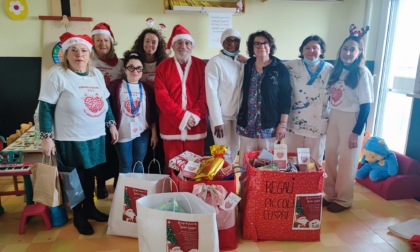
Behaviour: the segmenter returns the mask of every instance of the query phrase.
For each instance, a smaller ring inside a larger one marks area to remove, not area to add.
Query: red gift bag
[[[202,181],[188,181],[182,180],[175,174],[173,169],[171,169],[171,176],[172,182],[176,184],[176,187],[172,187],[172,191],[175,192],[177,191],[177,187],[179,192],[192,192],[194,185],[200,183],[204,183],[208,185],[221,185],[228,191],[228,195],[231,192],[236,193],[236,178],[234,177],[230,180],[224,180]],[[234,226],[228,229],[218,230],[219,238],[219,246],[220,250],[232,250],[237,248],[236,224]]]
[[[320,241],[320,228],[322,212],[323,171],[311,172],[284,172],[259,170],[251,166],[248,161],[253,158],[258,158],[259,151],[245,153],[246,174],[246,186],[243,211],[242,226],[243,239],[256,241],[265,240]]]

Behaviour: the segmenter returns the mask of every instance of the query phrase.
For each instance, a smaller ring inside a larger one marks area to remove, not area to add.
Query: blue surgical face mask
[[[234,53],[231,53],[226,50],[221,51],[226,55],[232,57],[233,57],[237,56],[240,52],[240,50],[238,50]]]
[[[304,63],[306,63],[308,65],[313,66],[319,63],[320,62],[320,58],[318,58],[312,61],[308,60],[305,58],[303,58]]]

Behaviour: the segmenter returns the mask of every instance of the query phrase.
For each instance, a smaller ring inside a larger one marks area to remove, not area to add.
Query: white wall
[[[244,42],[249,34],[257,30],[262,29],[269,31],[276,40],[277,50],[276,56],[282,59],[295,59],[298,55],[298,48],[305,37],[312,34],[320,35],[327,43],[326,59],[335,59],[337,51],[342,41],[348,34],[348,26],[352,23],[356,24],[359,28],[363,25],[365,8],[365,0],[347,0],[337,3],[313,3],[271,0],[264,3],[260,0],[246,0],[246,14],[233,16],[233,24],[242,34]],[[82,16],[93,18],[92,26],[101,21],[109,23],[119,43],[116,48],[119,56],[126,50],[130,48],[138,35],[146,26],[146,17],[154,17],[156,27],[158,23],[164,23],[168,28],[164,34],[168,39],[173,26],[180,23],[187,27],[196,41],[196,46],[192,54],[202,58],[209,58],[216,54],[218,49],[208,49],[207,22],[207,15],[198,13],[184,14],[163,14],[163,0],[82,0]],[[0,57],[42,57],[41,39],[42,26],[38,16],[50,14],[49,0],[27,0],[28,6],[28,17],[21,21],[14,21],[7,16],[3,6],[0,18]],[[369,38],[369,47],[367,51],[367,58],[372,61],[375,57],[376,38],[379,24],[379,12],[381,5],[381,0],[373,0],[373,10],[371,30],[368,34]],[[242,42],[241,51],[246,54],[245,43]]]

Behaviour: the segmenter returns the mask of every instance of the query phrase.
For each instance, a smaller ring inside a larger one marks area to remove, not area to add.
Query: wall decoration
[[[7,13],[11,19],[17,20],[21,20],[26,18],[28,13],[28,6],[26,2],[26,0],[5,0],[5,8]]]
[[[57,64],[63,61],[64,51],[63,53],[62,47],[60,42],[59,42],[53,47],[52,54],[52,58],[54,63]]]

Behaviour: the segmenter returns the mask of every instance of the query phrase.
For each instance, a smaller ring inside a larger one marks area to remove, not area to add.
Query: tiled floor
[[[415,218],[420,218],[420,202],[413,199],[390,201],[385,200],[355,182],[355,199],[353,207],[349,210],[338,214],[334,214],[327,211],[322,211],[321,242],[299,242],[277,241],[255,242],[240,239],[236,252],[255,252],[320,251],[324,252],[335,251],[343,252],[350,251],[376,251],[380,252],[395,251],[410,251],[408,242],[389,233],[387,227],[392,224]],[[73,226],[70,212],[69,211],[70,222],[62,227],[46,230],[41,218],[37,216],[33,218],[26,225],[26,233],[20,236],[18,231],[21,212],[25,204],[23,196],[2,196],[1,201],[6,213],[0,216],[0,251],[6,252],[25,251],[105,251],[109,252],[126,251],[138,251],[137,239],[112,236],[106,236],[107,223],[91,222],[96,232],[91,236],[79,235]],[[104,212],[109,212],[112,198],[112,193],[107,200],[97,200],[97,207]],[[0,177],[0,191],[11,189],[11,177]],[[111,183],[107,187],[112,190]]]

